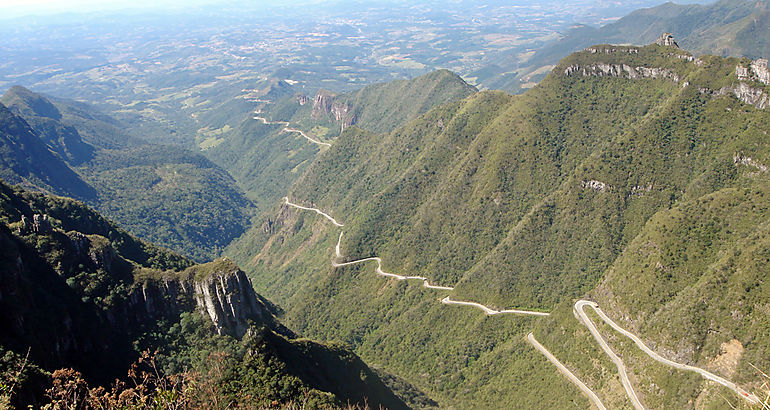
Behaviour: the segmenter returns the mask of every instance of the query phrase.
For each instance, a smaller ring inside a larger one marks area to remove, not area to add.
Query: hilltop
[[[721,0],[706,4],[678,4],[667,2],[658,6],[636,10],[614,22],[598,27],[587,25],[577,25],[565,33],[563,37],[532,52],[524,61],[517,61],[519,68],[514,76],[497,75],[487,80],[486,88],[497,88],[518,92],[530,87],[545,76],[559,60],[569,54],[598,43],[627,44],[641,45],[652,43],[663,31],[672,33],[680,46],[697,56],[707,54],[733,57],[770,58],[770,43],[766,34],[770,20],[770,3],[764,0]],[[487,68],[487,70],[508,71],[502,68]],[[506,60],[513,60],[516,56],[509,56]]]

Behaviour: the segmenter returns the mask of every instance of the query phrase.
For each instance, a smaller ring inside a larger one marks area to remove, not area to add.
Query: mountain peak
[[[61,120],[62,115],[58,109],[46,98],[39,94],[33,92],[24,87],[16,85],[10,88],[2,97],[0,101],[13,111],[21,115],[33,115],[50,118],[56,120]]]

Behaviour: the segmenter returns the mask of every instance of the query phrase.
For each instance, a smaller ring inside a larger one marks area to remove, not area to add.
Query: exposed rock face
[[[339,123],[342,131],[349,126],[355,124],[356,116],[351,107],[346,103],[336,99],[336,94],[323,90],[319,90],[315,96],[311,118],[316,119],[320,119],[330,115],[335,121]]]
[[[601,53],[607,54],[618,53],[638,54],[638,49],[633,47],[629,48],[621,47],[623,48],[607,47],[590,47],[585,49],[592,54]]]
[[[242,338],[252,324],[263,325],[283,334],[292,334],[275,321],[266,303],[255,293],[247,276],[233,263],[226,259],[191,267],[181,272],[161,271],[139,268],[116,251],[107,238],[97,235],[85,235],[76,231],[64,232],[50,226],[49,218],[35,214],[33,218],[22,218],[17,236],[5,227],[0,227],[0,309],[0,343],[21,350],[30,347],[35,362],[49,368],[56,368],[64,365],[90,369],[89,374],[108,380],[119,375],[111,372],[125,368],[134,356],[131,342],[144,333],[155,331],[159,323],[175,323],[182,313],[197,311],[210,320],[217,334]],[[50,260],[49,248],[61,256]],[[111,365],[94,368],[93,363],[107,362]],[[35,240],[34,235],[45,235],[45,241]],[[43,243],[43,248],[37,250],[36,243]]]
[[[617,64],[597,63],[592,65],[582,66],[575,64],[568,66],[564,71],[565,75],[569,76],[574,75],[603,77],[614,77],[636,79],[646,78],[661,79],[667,79],[678,83],[682,78],[672,70],[663,68],[638,67],[634,67],[624,64]]]
[[[763,88],[753,87],[743,81],[755,81],[765,84],[770,84],[770,72],[767,59],[759,59],[750,63],[748,67],[740,64],[736,67],[735,72],[739,82],[734,85],[715,90],[703,87],[697,88],[702,94],[711,95],[733,95],[741,101],[760,109],[764,109],[770,106],[770,98]],[[671,69],[659,67],[645,67],[641,66],[633,67],[627,64],[597,62],[583,65],[577,64],[572,64],[564,68],[563,72],[565,76],[602,77],[610,77],[634,79],[642,79],[647,78],[668,80],[686,87],[690,85],[690,81],[685,81],[684,77]],[[584,50],[593,54],[602,53],[606,54],[617,53],[637,53],[638,49],[623,47],[594,47]],[[684,60],[699,66],[703,66],[703,61],[690,55],[672,52],[668,56]],[[664,45],[674,39],[666,37],[667,32],[657,40]]]
[[[194,282],[194,294],[197,305],[202,311],[206,313],[213,323],[218,334],[226,334],[240,338],[245,334],[251,322],[262,322],[267,313],[265,308],[258,301],[252,285],[245,273],[240,270],[219,271],[200,281]]]
[[[299,105],[303,106],[308,103],[310,99],[307,95],[303,94],[297,94],[295,97],[296,100]]]
[[[752,105],[760,109],[764,109],[770,106],[770,99],[763,89],[752,87],[745,83],[741,82],[736,85],[729,87],[724,87],[715,93],[717,95],[725,95],[732,94],[744,103]]]
[[[18,233],[22,234],[37,233],[46,233],[51,231],[52,227],[48,218],[48,215],[34,214],[31,223],[26,216],[22,215],[20,222],[20,225],[18,229]]]
[[[749,68],[739,64],[736,68],[736,75],[740,81],[757,81],[766,85],[770,85],[770,70],[768,70],[768,60],[764,59],[759,59],[750,63]]]
[[[590,180],[588,181],[581,181],[581,186],[584,188],[590,189],[601,192],[604,192],[613,187],[609,185],[597,180]]]
[[[753,167],[763,172],[767,172],[768,168],[767,166],[754,160],[750,157],[746,156],[742,153],[736,153],[733,158],[735,164],[740,164]]]
[[[676,43],[672,34],[667,32],[665,32],[659,36],[657,40],[656,38],[655,44],[661,45],[664,46],[671,46],[679,48],[678,44]]]
[[[757,78],[757,80],[767,85],[770,84],[770,70],[768,70],[768,59],[759,59],[754,61],[750,66],[754,74]]]
[[[158,280],[150,280],[140,283],[131,294],[131,308],[135,313],[136,321],[140,322],[148,318],[153,320],[177,318],[181,312],[190,311],[196,308],[205,317],[211,320],[217,334],[241,338],[252,324],[272,324],[272,317],[267,308],[257,296],[249,279],[236,265],[226,260],[220,260],[203,266],[211,271],[201,277],[197,273],[186,277],[170,277]]]

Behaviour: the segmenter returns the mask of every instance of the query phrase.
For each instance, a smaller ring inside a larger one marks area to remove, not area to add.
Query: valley
[[[770,409],[770,78],[767,59],[769,6],[766,0],[722,0],[688,4],[575,0],[566,3],[485,1],[347,1],[237,4],[222,0],[180,5],[164,0],[156,4],[94,5],[91,11],[0,16],[0,86],[6,87],[0,105],[0,408],[92,408],[437,409]],[[0,5],[0,9],[24,10],[24,5]]]

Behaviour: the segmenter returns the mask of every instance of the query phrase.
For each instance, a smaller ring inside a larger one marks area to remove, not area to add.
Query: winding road
[[[563,374],[584,393],[595,406],[600,410],[606,410],[606,408],[596,394],[579,379],[550,352],[541,344],[536,339],[531,331],[527,336],[527,340],[531,344],[539,351],[553,364],[557,367],[559,371]]]
[[[730,389],[752,404],[760,404],[767,409],[766,405],[753,393],[748,392],[730,381],[700,368],[675,362],[661,356],[648,347],[641,339],[618,325],[601,310],[596,302],[585,300],[578,300],[573,307],[576,318],[587,327],[594,338],[603,350],[610,358],[616,366],[624,388],[631,402],[636,409],[645,409],[638,397],[628,376],[626,368],[623,362],[607,343],[598,330],[596,326],[584,311],[585,307],[593,309],[602,320],[618,332],[631,339],[646,354],[654,360],[674,368],[696,372],[705,378]],[[589,398],[596,407],[603,410],[604,406],[593,391],[592,391],[535,339],[531,332],[527,337],[528,341],[552,363]],[[453,287],[433,285],[429,283],[427,278],[420,276],[406,276],[382,271],[382,260],[378,257],[370,257],[342,263],[332,262],[332,266],[336,268],[371,261],[377,262],[376,274],[399,280],[420,280],[426,288],[439,290],[452,291]],[[440,301],[444,304],[468,306],[480,309],[487,315],[512,314],[540,316],[549,316],[550,313],[515,309],[497,310],[476,302],[454,301],[447,296]],[[284,204],[292,207],[317,213],[339,227],[345,226],[318,208],[306,207],[290,202],[288,197],[284,197]],[[341,247],[341,242],[344,232],[341,231],[335,249],[336,258],[342,258]]]
[[[316,208],[309,207],[305,207],[297,204],[291,203],[288,198],[289,197],[284,197],[284,203],[289,206],[304,210],[313,211],[329,220],[335,225],[339,227],[343,227],[344,225],[338,222],[332,217]]]
[[[382,270],[382,260],[378,257],[371,257],[367,258],[361,259],[343,263],[332,262],[333,268],[351,265],[369,261],[376,261],[377,263],[376,273],[381,276],[390,277],[399,280],[419,280],[423,282],[423,286],[430,289],[444,290],[448,290],[450,291],[454,289],[453,287],[440,286],[436,285],[431,285],[425,277],[419,276],[405,276],[387,272]]]
[[[550,316],[550,313],[533,311],[525,310],[511,309],[507,310],[496,310],[475,302],[457,301],[450,300],[452,299],[448,296],[441,300],[442,303],[450,305],[459,305],[470,306],[478,308],[485,312],[486,315],[507,314],[518,314],[540,316]]]
[[[602,349],[610,358],[616,366],[625,390],[628,396],[635,408],[643,410],[644,406],[638,398],[634,389],[629,379],[624,363],[614,352],[603,338],[594,324],[587,315],[583,309],[586,305],[598,310],[598,304],[585,300],[579,300],[573,307],[576,316],[589,330]]]
[[[762,404],[761,400],[756,395],[745,390],[728,380],[700,368],[672,361],[661,356],[647,346],[640,338],[618,325],[604,313],[596,302],[585,300],[578,300],[574,306],[574,310],[579,319],[589,330],[605,352],[617,366],[625,389],[634,406],[639,409],[644,408],[638,399],[629,380],[625,367],[622,361],[612,350],[598,331],[596,327],[584,311],[585,306],[593,309],[601,319],[616,331],[631,339],[643,352],[653,359],[668,366],[682,370],[693,371],[706,378],[732,390],[751,404]]]
[[[258,116],[254,116],[253,119],[261,122],[266,125],[282,125],[285,127],[280,131],[285,132],[290,132],[299,133],[303,137],[315,144],[324,146],[331,147],[331,144],[317,140],[307,135],[302,131],[298,129],[293,128],[289,128],[289,122],[281,121],[269,121],[262,117]]]

